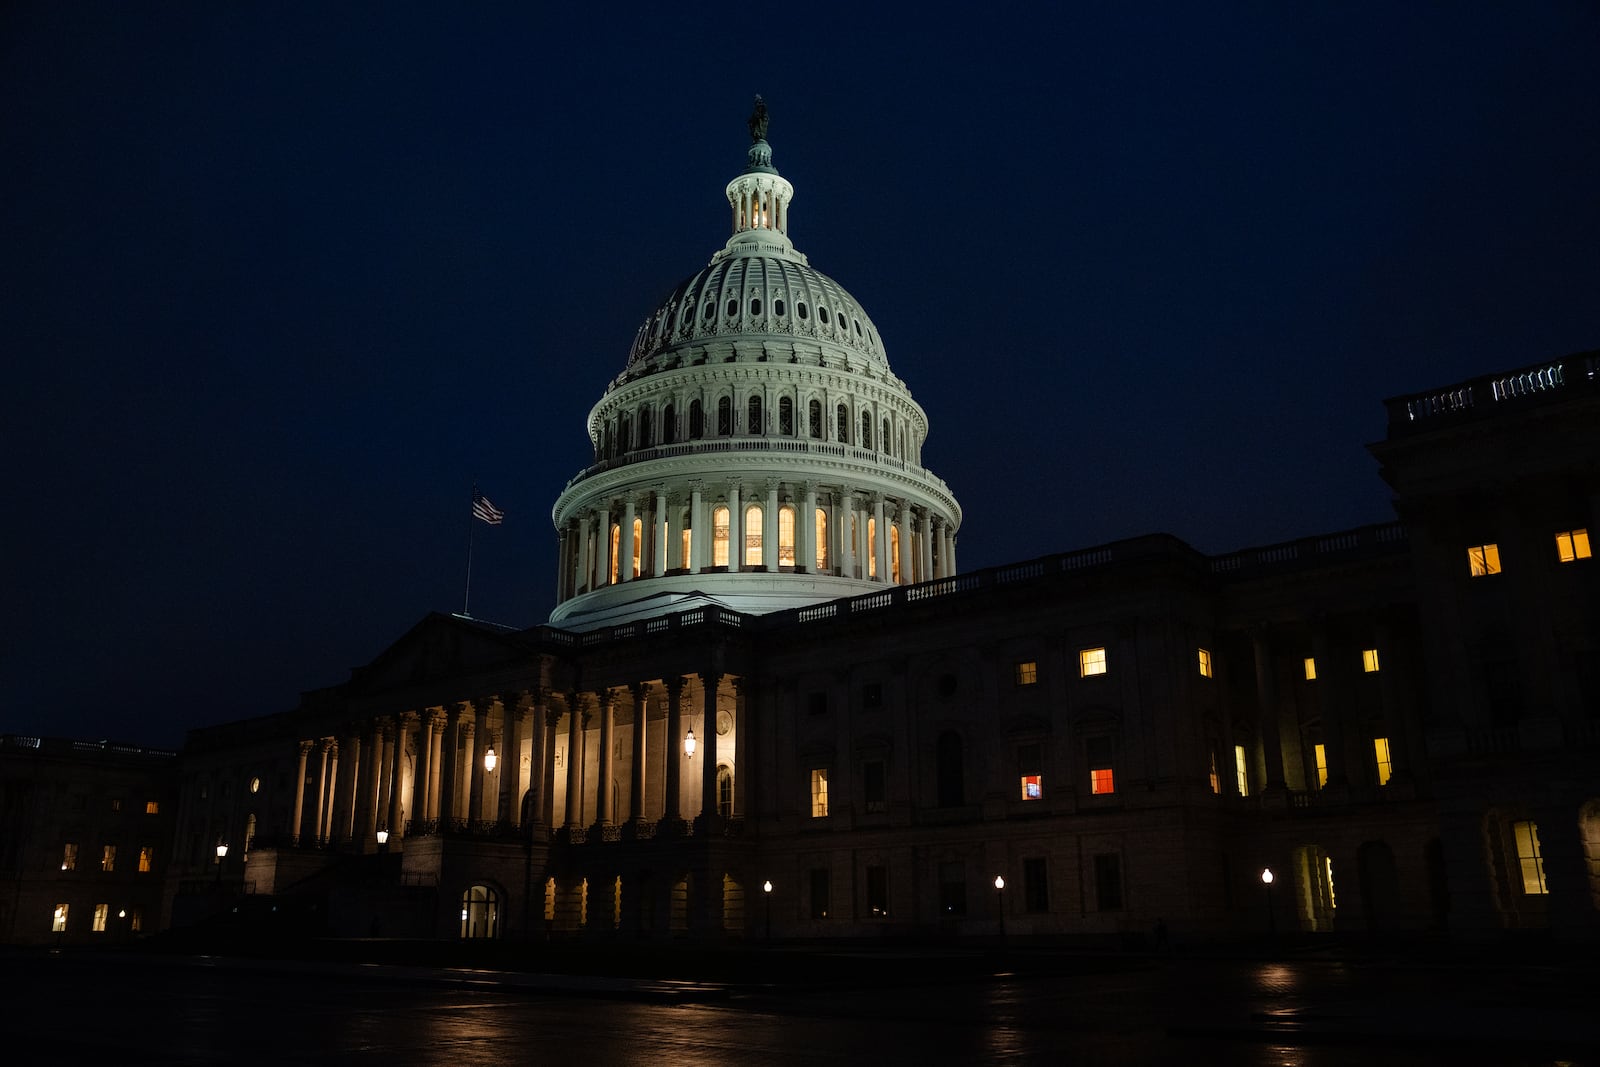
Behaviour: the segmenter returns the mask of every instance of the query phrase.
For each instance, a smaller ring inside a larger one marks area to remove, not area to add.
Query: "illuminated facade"
[[[195,729],[185,749],[164,921],[183,926],[225,913],[253,929],[435,937],[772,937],[996,936],[1056,938],[1229,937],[1275,927],[1313,932],[1544,927],[1592,933],[1600,912],[1600,700],[1596,570],[1589,539],[1600,511],[1600,394],[1594,353],[1392,402],[1389,438],[1375,447],[1403,521],[1209,557],[1164,534],[958,575],[953,550],[960,512],[947,487],[919,465],[927,419],[889,368],[871,319],[838,285],[810,268],[787,238],[792,188],[772,169],[763,120],[753,120],[749,167],[727,187],[734,236],[643,325],[621,374],[588,417],[596,462],[566,486],[555,506],[560,602],[548,625],[523,630],[432,614],[343,684],[308,693],[291,713]]]

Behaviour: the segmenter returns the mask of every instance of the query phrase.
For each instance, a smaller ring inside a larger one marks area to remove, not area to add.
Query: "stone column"
[[[555,775],[553,757],[561,712],[544,706],[543,730],[544,746],[541,765],[540,795],[538,806],[538,818],[543,827],[548,828],[553,824],[553,806]]]
[[[307,764],[309,754],[313,745],[313,741],[301,741],[299,745],[298,762],[292,820],[292,839],[295,844],[299,843],[302,835]]]
[[[876,565],[876,580],[885,583],[890,582],[892,577],[889,567],[888,550],[888,538],[885,523],[885,502],[882,494],[874,494],[872,502],[873,508],[872,550]]]
[[[347,735],[343,744],[346,753],[344,789],[341,798],[341,811],[337,827],[340,838],[347,841],[355,839],[358,831],[357,810],[361,793],[360,780],[364,767],[364,756],[359,735],[353,723],[346,726]]]
[[[1253,645],[1258,714],[1258,731],[1262,740],[1265,768],[1264,793],[1281,793],[1286,790],[1281,745],[1277,683],[1269,640],[1261,628],[1257,627],[1250,631]]]
[[[449,719],[444,710],[429,713],[431,745],[429,759],[428,808],[421,813],[421,817],[432,820],[441,820],[441,791],[443,779],[443,765],[445,749],[445,734],[448,728]]]
[[[634,580],[633,563],[635,548],[634,528],[635,512],[635,497],[630,494],[624,498],[623,513],[619,541],[618,582],[625,582]]]
[[[805,481],[803,485],[802,511],[797,517],[797,547],[796,572],[816,573],[817,569],[816,521],[815,523],[817,481]]]
[[[836,531],[833,535],[839,547],[839,565],[841,576],[854,578],[855,556],[851,529],[854,510],[853,492],[848,488],[841,488],[833,518]]]
[[[374,719],[369,724],[370,730],[364,752],[362,794],[358,820],[359,826],[358,831],[364,840],[363,849],[374,845],[379,811],[379,797],[381,789],[381,775],[384,745],[381,719]]]
[[[446,710],[446,725],[442,745],[442,757],[440,791],[438,797],[441,831],[451,826],[463,816],[459,800],[458,778],[461,732],[461,715],[471,709],[469,704],[457,703]]]
[[[670,550],[669,538],[670,534],[667,512],[668,497],[664,487],[659,486],[654,489],[653,503],[654,546],[651,572],[653,576],[660,577],[665,574]]]
[[[391,791],[395,755],[394,746],[396,727],[393,717],[385,717],[381,722],[382,739],[380,743],[382,755],[380,765],[377,769],[378,781],[375,791],[375,809],[374,818],[377,825],[390,831],[391,835],[397,835],[398,829],[391,824],[390,817]]]
[[[319,759],[319,781],[316,798],[314,842],[320,846],[325,840],[325,831],[326,801],[328,785],[328,768],[330,739],[323,738],[318,741]]]
[[[593,576],[595,572],[593,560],[594,533],[595,525],[593,512],[582,515],[580,537],[576,549],[576,564],[577,576],[574,593],[593,588]]]
[[[740,501],[740,486],[738,482],[731,482],[728,489],[729,533],[728,572],[733,573],[742,570],[744,553],[744,525],[742,509]]]
[[[430,819],[431,801],[430,793],[431,779],[431,760],[433,749],[434,723],[432,714],[425,708],[418,713],[419,722],[411,810],[413,822],[424,822]]]
[[[591,589],[598,589],[609,584],[610,518],[608,510],[596,509],[593,514],[596,531],[593,554],[593,570],[591,578]]]
[[[764,485],[766,492],[766,500],[763,510],[762,562],[769,573],[777,573],[781,565],[779,555],[780,547],[778,537],[778,491],[779,483],[777,479],[766,479]]]
[[[717,732],[716,728],[717,706],[717,693],[721,675],[715,671],[706,671],[701,674],[703,685],[703,738],[700,742],[697,756],[703,757],[701,766],[702,788],[702,832],[711,833],[716,823]]]
[[[748,724],[749,685],[745,677],[732,678],[735,701],[734,721],[735,741],[733,757],[733,815],[744,816],[749,814],[746,777],[742,771],[752,765],[748,757],[753,739]]]
[[[901,500],[897,505],[900,569],[899,584],[904,585],[915,584],[915,566],[916,554],[912,543],[911,511],[909,503]]]
[[[681,699],[684,682],[683,676],[672,676],[666,679],[667,694],[667,718],[664,760],[664,820],[681,820],[681,795],[679,747],[682,739]]]
[[[607,687],[598,694],[599,716],[595,811],[595,825],[598,829],[612,824],[612,784],[614,777],[613,750],[613,732],[615,709],[615,691]]]
[[[644,819],[644,800],[646,785],[647,734],[649,686],[644,684],[636,684],[631,687],[634,711],[634,723],[632,741],[632,756],[629,813],[629,821],[636,825]]]
[[[588,716],[581,706],[579,693],[573,692],[569,699],[569,718],[567,756],[567,777],[565,827],[574,828],[581,826],[581,811],[583,767],[583,722]]]
[[[472,717],[462,722],[462,735],[460,769],[461,779],[460,783],[461,791],[458,799],[464,819],[469,823],[481,818],[483,737],[488,733],[486,729],[479,729],[483,719],[482,712],[476,709],[477,702],[473,701]]]
[[[703,482],[693,479],[690,483],[690,526],[691,532],[690,559],[685,561],[683,565],[692,572],[698,572],[706,566],[711,538],[711,533],[702,496]]]
[[[406,836],[404,817],[403,794],[404,771],[408,737],[413,731],[416,721],[415,712],[405,712],[397,717],[393,760],[389,790],[389,828],[392,840]]]
[[[521,779],[522,767],[522,725],[527,715],[523,694],[508,692],[501,695],[502,717],[502,744],[504,749],[499,758],[499,791],[500,797],[498,819],[506,822],[513,828],[520,828],[523,791]]]

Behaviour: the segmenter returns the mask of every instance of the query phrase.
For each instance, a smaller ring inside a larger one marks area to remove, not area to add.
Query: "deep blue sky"
[[[583,422],[647,312],[726,239],[725,183],[742,167],[751,95],[768,99],[776,164],[797,188],[790,233],[815,264],[861,299],[932,425],[924,457],[966,507],[959,557],[965,570],[1164,529],[1212,553],[1392,518],[1388,495],[1364,446],[1384,434],[1382,398],[1600,345],[1600,21],[1593,3],[983,5],[940,19],[926,8],[594,5],[216,4],[9,3],[0,13],[0,331],[2,361],[0,730],[178,744],[186,727],[292,708],[300,690],[338,682],[431,610],[460,610],[472,478],[510,517],[477,537],[472,613],[519,626],[542,622],[553,602],[553,498],[588,458]]]

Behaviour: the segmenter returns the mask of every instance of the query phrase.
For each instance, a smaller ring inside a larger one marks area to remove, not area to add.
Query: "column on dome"
[[[740,484],[735,480],[729,484],[728,493],[729,523],[728,573],[736,573],[742,569],[742,560],[744,549],[744,520],[740,498]]]
[[[681,792],[679,746],[681,742],[682,732],[681,702],[684,685],[684,676],[675,675],[666,679],[667,698],[666,713],[666,731],[664,749],[664,820],[681,821]]]
[[[690,559],[684,561],[684,566],[692,573],[698,573],[705,567],[708,556],[711,532],[702,494],[703,484],[699,479],[690,480],[690,528],[691,532]]]
[[[920,580],[929,580],[938,576],[934,568],[933,542],[935,535],[934,521],[931,509],[924,507],[921,512],[921,532],[919,550]]]
[[[609,505],[595,507],[592,513],[593,522],[595,529],[591,556],[592,570],[590,576],[590,589],[600,589],[609,583],[609,562],[610,520]]]
[[[873,513],[872,546],[876,567],[876,581],[887,583],[892,580],[888,556],[888,538],[885,523],[885,501],[882,493],[873,495]]]
[[[499,754],[499,800],[497,818],[515,828],[521,826],[522,772],[522,728],[527,712],[523,695],[515,692],[501,694],[502,718],[502,750]]]
[[[635,577],[633,563],[636,553],[642,553],[644,547],[635,543],[634,527],[636,514],[636,497],[631,493],[625,497],[619,551],[618,574],[620,582],[632,581]]]
[[[599,713],[597,764],[594,811],[595,815],[594,826],[600,829],[612,824],[612,792],[611,785],[614,775],[614,757],[612,741],[614,725],[616,690],[607,687],[598,693]]]
[[[848,487],[841,487],[837,495],[838,502],[835,511],[833,524],[837,531],[835,535],[839,550],[838,554],[840,574],[847,578],[854,577],[856,556],[853,535],[854,500],[852,490]]]
[[[669,539],[670,534],[667,511],[668,497],[664,486],[659,486],[654,489],[653,500],[653,531],[654,529],[651,574],[656,577],[664,576],[667,567],[671,545]]]
[[[587,512],[581,516],[581,535],[576,549],[577,557],[576,561],[577,577],[575,583],[574,594],[585,592],[593,588],[593,577],[595,570],[593,560],[593,554],[595,519],[592,512]]]
[[[800,514],[796,515],[797,536],[796,572],[816,573],[816,535],[817,483],[809,480],[803,483],[803,492]]]
[[[633,732],[631,740],[631,773],[629,807],[629,822],[637,824],[644,819],[644,799],[646,787],[647,730],[650,687],[646,684],[635,684],[630,687],[633,704]]]
[[[769,573],[777,573],[781,567],[778,531],[778,499],[779,480],[768,478],[765,482],[766,498],[763,513],[762,561]]]
[[[716,801],[717,755],[717,715],[718,689],[722,675],[716,671],[702,671],[703,693],[703,737],[698,748],[703,755],[701,767],[701,832],[709,834],[713,832],[717,811]]]
[[[908,501],[902,500],[896,504],[899,545],[899,584],[905,585],[914,584],[914,553],[911,535],[911,509]]]

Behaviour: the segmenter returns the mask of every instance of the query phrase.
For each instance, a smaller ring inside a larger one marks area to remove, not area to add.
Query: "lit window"
[[[866,549],[867,553],[868,577],[874,579],[877,575],[877,533],[875,517],[868,517],[867,522],[867,542]]]
[[[1234,746],[1236,769],[1236,782],[1239,796],[1249,796],[1249,782],[1246,749],[1241,745]]]
[[[900,542],[899,538],[900,530],[898,526],[891,524],[889,529],[890,551],[890,579],[893,584],[901,584],[903,581],[900,558]]]
[[[53,932],[62,932],[66,931],[69,909],[69,905],[64,902],[55,906],[53,919],[51,928]]]
[[[105,932],[109,910],[109,905],[104,903],[95,904],[92,923],[92,932]]]
[[[1501,568],[1497,544],[1485,544],[1468,548],[1469,564],[1469,571],[1472,577],[1477,577],[1501,573]]]
[[[146,805],[146,814],[159,814],[159,802],[155,800],[149,800]]]
[[[712,537],[713,541],[712,566],[725,567],[729,564],[730,512],[726,506],[717,506],[712,513]]]
[[[1327,767],[1326,748],[1323,743],[1315,743],[1314,752],[1316,764],[1317,782],[1319,788],[1325,787],[1327,783],[1328,773]]]
[[[116,846],[112,845],[105,845],[103,848],[101,867],[102,871],[109,872],[113,871],[114,867],[116,851]]]
[[[632,527],[632,545],[631,572],[633,579],[641,576],[641,559],[643,543],[643,530],[641,518],[635,518]]]
[[[1577,560],[1592,558],[1588,535],[1586,529],[1577,529],[1556,534],[1558,557],[1561,562],[1573,562]]]
[[[759,505],[751,505],[745,509],[745,519],[744,538],[745,546],[743,565],[749,567],[763,566],[763,508]]]
[[[1523,889],[1526,894],[1547,894],[1537,827],[1533,821],[1521,821],[1513,823],[1513,828],[1523,883]]]
[[[66,871],[75,870],[78,856],[78,846],[74,843],[66,843],[64,846],[61,870]]]
[[[1363,668],[1366,673],[1375,673],[1379,671],[1379,657],[1377,648],[1364,649],[1362,653],[1363,661]]]
[[[1392,775],[1392,766],[1390,754],[1389,739],[1385,737],[1374,738],[1375,762],[1379,786],[1386,785]]]
[[[829,566],[828,557],[828,541],[827,512],[820,507],[815,510],[815,522],[814,526],[816,553],[815,565],[818,572],[826,572]]]
[[[827,817],[828,813],[828,772],[824,767],[811,770],[811,814],[813,818]]]
[[[1216,764],[1215,751],[1210,754],[1209,761],[1209,782],[1211,790],[1214,794],[1220,795],[1220,784]]]
[[[792,506],[783,506],[778,513],[778,566],[793,568],[796,564],[796,509]]]
[[[121,812],[122,802],[120,798],[113,798],[110,802],[110,807],[113,812]]]
[[[1107,659],[1105,647],[1080,650],[1080,676],[1102,675],[1107,673]]]
[[[1030,686],[1037,683],[1037,663],[1033,661],[1019,662],[1015,665],[1015,681],[1017,686]]]
[[[1033,800],[1042,799],[1042,776],[1037,774],[1031,775],[1022,775],[1020,780],[1021,786],[1021,799],[1026,800]]]
[[[619,563],[620,525],[613,522],[610,526],[609,557],[609,584],[616,584],[619,579]]]
[[[1305,680],[1316,680],[1316,663],[1314,657],[1307,657],[1303,659],[1304,674]]]
[[[1211,656],[1210,652],[1204,648],[1198,648],[1198,663],[1199,673],[1204,677],[1209,678],[1213,677],[1213,672]]]
[[[141,931],[142,927],[142,917],[141,912],[137,909],[130,909],[127,913],[128,929],[132,932],[136,933]]]
[[[1328,904],[1330,909],[1335,909],[1337,905],[1335,896],[1333,868],[1331,857],[1326,857],[1325,862],[1326,879],[1328,896]]]
[[[154,847],[146,846],[141,848],[138,863],[138,871],[142,873],[148,873],[152,870]]]
[[[1090,790],[1092,794],[1112,794],[1115,790],[1115,783],[1111,739],[1107,737],[1097,737],[1086,740],[1086,751],[1090,780]]]

